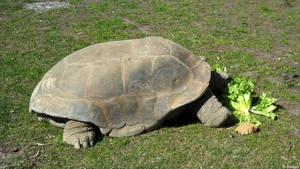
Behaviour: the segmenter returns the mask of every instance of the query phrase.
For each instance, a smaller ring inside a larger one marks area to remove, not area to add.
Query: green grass
[[[299,3],[293,0],[247,1],[219,1],[215,0],[207,1],[185,0],[170,1],[162,0],[140,1],[129,1],[121,0],[113,1],[105,0],[98,2],[90,0],[68,0],[71,8],[51,10],[39,13],[23,8],[24,3],[37,2],[34,0],[0,0],[0,150],[7,145],[18,147],[20,152],[10,152],[11,157],[0,162],[0,166],[24,168],[149,168],[277,168],[300,167],[299,117],[289,113],[295,105],[299,107],[300,99],[300,82],[299,77],[292,77],[300,73],[300,21]],[[256,117],[264,123],[259,133],[248,136],[232,135],[234,128],[208,128],[195,121],[181,120],[172,123],[181,125],[165,125],[160,129],[136,137],[118,138],[103,137],[94,147],[84,150],[76,150],[72,147],[62,142],[62,130],[47,124],[39,123],[35,114],[28,113],[28,106],[31,93],[35,86],[44,74],[62,58],[75,51],[95,43],[144,37],[151,35],[160,36],[175,41],[198,55],[204,55],[210,64],[218,63],[222,66],[226,66],[228,71],[234,77],[243,76],[256,81],[257,92],[264,92],[279,99],[278,104],[283,107],[277,111],[279,119],[275,121],[261,117]],[[44,143],[44,146],[38,146],[33,143]],[[39,151],[38,156],[34,155]]]

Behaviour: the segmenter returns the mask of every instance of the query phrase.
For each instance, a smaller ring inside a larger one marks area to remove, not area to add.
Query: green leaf
[[[252,99],[251,94],[249,93],[245,93],[247,94],[240,95],[237,99],[237,101],[231,101],[230,103],[232,108],[234,108],[234,110],[242,112],[246,115],[249,115],[250,114],[249,110],[251,105]]]
[[[227,68],[225,66],[223,67],[219,64],[214,64],[211,69],[213,71],[220,71],[227,72]]]
[[[246,80],[245,78],[236,78],[226,86],[228,87],[224,89],[222,97],[224,99],[237,100],[237,98],[241,95],[246,94],[244,93],[249,93],[253,92],[254,87],[254,83],[250,80]]]
[[[248,121],[254,123],[258,126],[262,124],[260,122],[254,118],[253,113],[266,116],[269,117],[274,120],[277,116],[272,111],[276,109],[277,107],[272,104],[277,100],[274,98],[268,98],[264,92],[258,99],[258,101],[256,104],[252,105],[252,95],[254,88],[254,84],[251,80],[247,80],[244,78],[235,78],[233,81],[228,84],[227,83],[227,88],[224,89],[220,100],[226,107],[232,111],[233,111],[234,119],[240,123]]]
[[[235,120],[239,123],[236,125],[242,124],[240,123],[246,122],[248,121],[253,123],[257,125],[257,126],[261,126],[262,125],[260,121],[259,121],[251,114],[246,115],[238,111],[234,111],[231,113],[233,113]]]
[[[253,113],[259,114],[262,115],[269,117],[274,120],[277,116],[276,114],[272,112],[272,111],[276,109],[277,107],[272,104],[278,99],[272,98],[267,97],[265,93],[263,93],[262,96],[259,97],[258,103],[251,107],[250,111]]]

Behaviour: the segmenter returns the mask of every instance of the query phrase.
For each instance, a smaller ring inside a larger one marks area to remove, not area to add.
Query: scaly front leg
[[[206,92],[204,93],[199,102],[200,103],[202,104],[200,109],[197,114],[197,116],[202,123],[207,126],[214,127],[220,127],[224,125],[232,116],[232,113],[220,103],[216,97],[210,89],[208,88]]]

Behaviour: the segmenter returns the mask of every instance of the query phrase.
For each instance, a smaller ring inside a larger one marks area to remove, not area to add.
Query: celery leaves
[[[277,116],[276,114],[272,112],[272,111],[276,109],[277,107],[272,104],[278,99],[272,98],[268,98],[264,92],[262,95],[263,96],[260,96],[257,104],[253,106],[250,110],[253,114],[254,113],[262,115],[269,117],[274,120]]]
[[[211,69],[213,71],[218,71],[227,72],[227,69],[224,65],[223,67],[219,64],[214,64]]]
[[[274,120],[276,118],[276,114],[272,112],[277,108],[277,107],[272,104],[277,100],[274,98],[268,98],[265,93],[258,97],[258,102],[252,105],[252,101],[253,101],[252,95],[254,90],[254,84],[252,81],[244,79],[245,78],[235,78],[233,81],[226,85],[228,87],[223,90],[223,94],[221,97],[221,101],[232,111],[235,118],[238,122],[239,124],[248,121],[260,126],[261,124],[253,115],[253,113],[266,116],[269,117]]]

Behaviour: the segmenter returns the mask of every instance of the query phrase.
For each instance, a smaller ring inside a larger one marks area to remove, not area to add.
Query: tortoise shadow
[[[201,124],[201,122],[196,115],[198,111],[197,112],[197,108],[199,111],[197,104],[196,106],[197,101],[194,102],[196,103],[191,103],[183,106],[172,111],[170,114],[174,113],[175,115],[175,117],[174,118],[166,119],[161,125],[161,127],[167,128],[172,127],[179,127],[186,126],[186,125],[198,123]]]
[[[197,118],[198,117],[194,115],[189,113],[185,113],[187,114],[182,114],[177,117],[173,119],[169,119],[163,122],[161,126],[161,127],[168,128],[175,127],[179,127],[186,126],[186,125],[198,123],[201,124],[201,121]]]
[[[201,108],[207,101],[210,98],[209,95],[202,95],[202,96],[188,104],[182,106],[169,113],[171,114],[175,114],[176,117],[171,119],[168,119],[163,122],[161,126],[164,127],[179,127],[191,124],[200,123],[202,124],[199,125],[203,125],[198,117],[197,118],[197,113],[199,112]],[[221,126],[219,127],[221,128],[225,128],[235,126],[237,122],[235,118],[234,120],[234,116],[231,116],[231,118]],[[219,91],[213,91],[216,96],[220,95]]]
[[[162,123],[162,127],[178,127],[185,126],[190,124],[201,123],[201,122],[197,116],[197,114],[201,108],[208,98],[204,97],[199,97],[199,98],[193,101],[174,110],[169,113],[169,114],[173,116],[173,118],[168,118]]]

